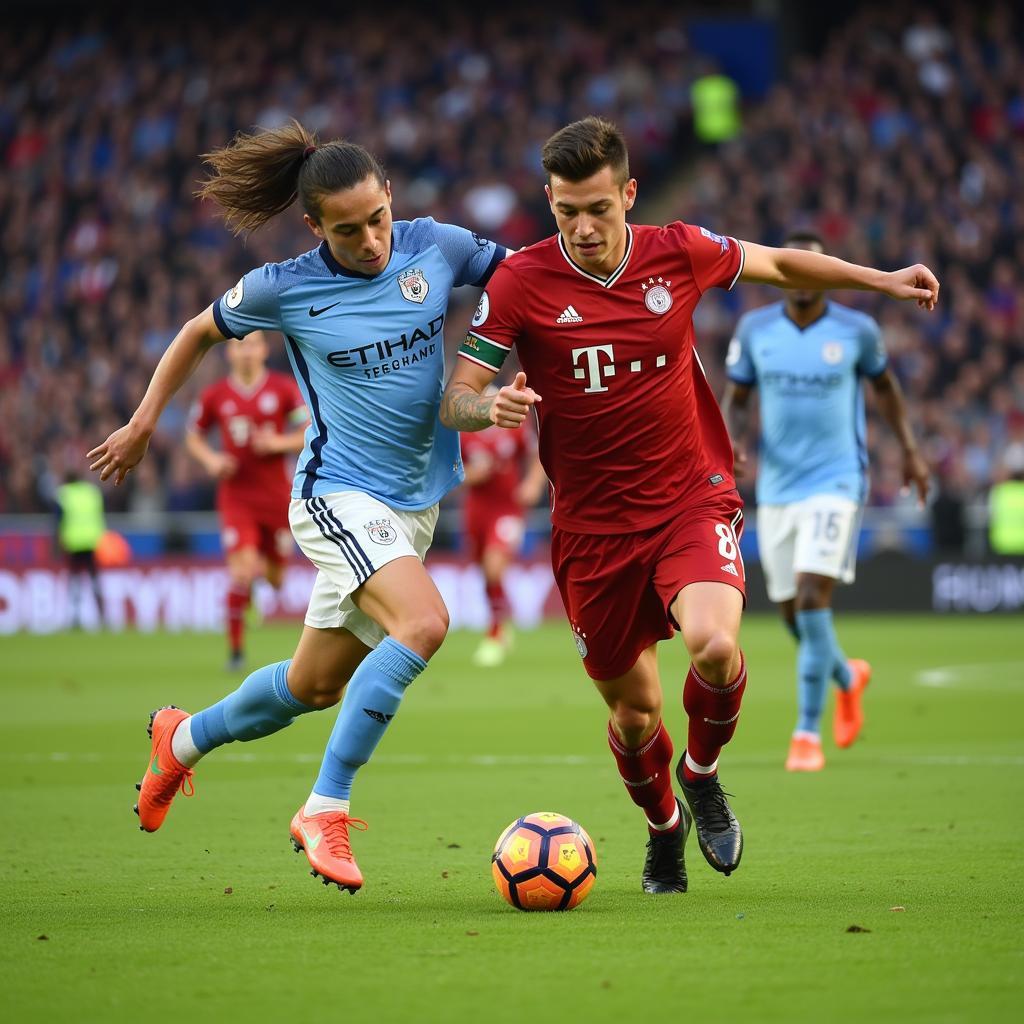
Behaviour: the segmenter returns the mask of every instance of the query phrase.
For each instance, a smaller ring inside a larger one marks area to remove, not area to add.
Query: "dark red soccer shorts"
[[[288,502],[273,511],[249,507],[244,503],[221,500],[218,504],[222,524],[221,535],[222,545],[226,554],[249,548],[256,548],[270,563],[279,565],[287,562],[294,548],[288,517]]]
[[[680,591],[690,583],[706,581],[722,582],[737,588],[745,596],[745,573],[738,545],[743,523],[742,502],[735,490],[697,507],[689,508],[664,524],[639,532],[626,532],[610,536],[573,533],[553,528],[551,552],[555,578],[587,673],[594,680],[610,680],[626,673],[650,644],[672,637],[677,627],[668,610]]]
[[[478,563],[482,558],[484,551],[493,547],[503,547],[511,556],[517,554],[521,548],[524,534],[524,519],[521,511],[516,508],[503,510],[490,508],[480,510],[467,506],[465,514],[464,532],[468,543],[470,557]]]

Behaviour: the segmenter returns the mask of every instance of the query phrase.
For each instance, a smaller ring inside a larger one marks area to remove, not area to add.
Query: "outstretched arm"
[[[928,491],[929,473],[927,464],[919,452],[907,415],[904,397],[898,380],[890,367],[871,380],[880,413],[899,440],[903,453],[903,482],[905,487],[916,486],[919,501],[923,506]]]
[[[915,300],[921,308],[933,310],[938,299],[940,284],[928,267],[918,264],[891,272],[887,272],[854,264],[811,250],[768,247],[743,241],[745,258],[740,280],[747,282],[767,284],[783,288],[820,290],[825,289],[851,289],[876,291],[901,300]]]
[[[128,423],[113,433],[102,443],[88,453],[87,457],[94,460],[89,469],[99,472],[101,482],[114,475],[114,485],[120,485],[128,474],[143,458],[159,417],[169,402],[190,376],[210,348],[225,340],[215,323],[211,306],[184,325],[160,359],[143,399]]]
[[[749,428],[750,414],[749,402],[752,390],[751,386],[729,381],[722,399],[721,408],[733,446],[734,454],[734,475],[738,480],[744,475],[747,458],[746,453],[746,442]]]

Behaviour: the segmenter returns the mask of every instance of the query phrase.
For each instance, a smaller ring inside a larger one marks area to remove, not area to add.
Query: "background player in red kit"
[[[501,665],[510,646],[511,632],[506,623],[509,613],[509,605],[504,586],[504,573],[521,548],[525,529],[524,512],[536,504],[547,480],[537,456],[535,435],[529,428],[512,432],[493,426],[478,432],[468,433],[460,439],[465,470],[463,522],[471,557],[482,569],[490,618],[488,631],[474,654],[474,663],[482,667]]]
[[[919,265],[887,274],[805,250],[772,249],[678,222],[663,227],[626,225],[636,194],[623,137],[613,125],[592,116],[561,129],[543,147],[547,196],[560,233],[506,258],[489,281],[441,404],[441,422],[463,431],[520,426],[532,406],[538,414],[540,457],[552,486],[552,557],[555,575],[585,667],[610,709],[609,743],[630,796],[645,812],[650,835],[641,884],[650,893],[686,891],[683,850],[693,816],[702,853],[714,869],[728,874],[739,865],[743,836],[717,778],[718,755],[735,731],[747,674],[738,641],[745,577],[739,551],[743,509],[733,481],[731,441],[694,349],[692,313],[704,290],[745,280],[792,288],[855,288],[879,291],[933,309],[940,286],[929,270]],[[679,628],[691,659],[682,698],[689,720],[686,749],[675,770],[687,805],[673,794],[670,772],[673,745],[662,722],[662,696],[655,645]],[[493,397],[482,393],[514,345],[523,370]]]
[[[287,517],[294,466],[283,456],[301,452],[308,417],[300,392],[291,376],[267,369],[268,347],[264,332],[253,332],[242,342],[229,345],[227,351],[230,373],[203,391],[195,407],[186,436],[186,448],[218,482],[217,507],[222,523],[222,540],[230,576],[226,613],[229,647],[229,669],[239,669],[244,662],[243,645],[244,618],[254,581],[262,575],[276,588],[282,583],[284,565],[294,546]],[[216,425],[220,432],[220,450],[211,447],[203,435]]]

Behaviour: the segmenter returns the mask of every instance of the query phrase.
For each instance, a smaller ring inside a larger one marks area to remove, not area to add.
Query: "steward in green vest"
[[[992,551],[997,555],[1024,556],[1024,468],[1021,468],[1007,479],[993,486],[989,495],[989,538]]]
[[[106,530],[102,492],[94,484],[79,479],[73,471],[66,475],[64,484],[57,488],[55,497],[58,513],[57,542],[67,556],[70,578],[69,583],[70,625],[83,625],[82,609],[83,575],[88,575],[94,595],[101,623],[103,619],[103,607],[95,554],[98,545]]]
[[[739,90],[737,84],[729,77],[717,71],[702,76],[694,80],[691,86],[691,99],[693,114],[694,133],[701,142],[711,144],[726,142],[736,137],[742,128],[739,104]]]

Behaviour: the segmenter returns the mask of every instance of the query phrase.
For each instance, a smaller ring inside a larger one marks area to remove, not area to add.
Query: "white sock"
[[[667,822],[660,824],[654,823],[647,819],[649,827],[657,831],[669,831],[675,828],[680,818],[680,813],[678,804],[677,802],[671,817]]]
[[[171,751],[176,760],[187,768],[193,767],[204,755],[195,745],[192,737],[190,725],[191,721],[191,715],[181,721],[176,728],[171,741]]]
[[[717,771],[718,762],[717,758],[712,765],[708,766],[700,765],[690,757],[689,753],[685,752],[685,763],[688,768],[696,774],[704,776],[709,776],[713,774]]]
[[[793,734],[793,739],[805,739],[820,744],[820,734],[804,730],[796,730]]]
[[[334,798],[312,792],[304,805],[304,815],[309,816],[331,812],[340,812],[348,815],[350,807],[350,800]]]

